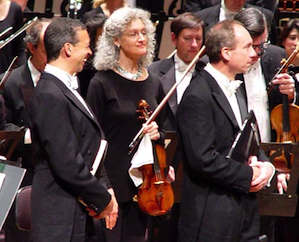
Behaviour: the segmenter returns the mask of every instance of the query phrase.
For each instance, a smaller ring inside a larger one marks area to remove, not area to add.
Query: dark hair
[[[278,45],[282,46],[282,44],[287,38],[292,30],[295,29],[298,31],[299,31],[299,19],[292,19],[290,20],[286,23],[284,25],[279,37],[278,41]]]
[[[43,18],[41,19],[37,19],[32,25],[26,32],[26,36],[24,38],[24,42],[27,48],[28,44],[29,43],[36,47],[37,47],[38,43],[40,42],[40,38],[41,32],[43,28],[43,24],[46,23],[51,23],[51,19]]]
[[[86,26],[78,20],[68,18],[64,17],[60,17],[60,18],[55,19],[48,27],[45,33],[44,42],[47,55],[47,62],[49,62],[58,58],[60,54],[61,48],[67,43],[74,45],[79,41],[77,34],[78,29],[79,30],[86,30]]]
[[[94,50],[96,43],[96,35],[97,31],[99,28],[103,28],[104,24],[107,19],[107,16],[101,13],[95,15],[94,16],[86,21],[86,25],[87,29],[90,39],[90,46],[92,50]]]
[[[234,18],[234,20],[235,20],[239,21],[245,28],[248,31],[252,38],[254,38],[262,35],[267,27],[267,24],[266,19],[263,13],[257,9],[255,8],[248,8],[238,12]]]
[[[204,35],[204,23],[200,18],[195,16],[193,13],[189,12],[184,12],[186,13],[181,14],[174,19],[171,24],[171,32],[173,32],[176,37],[178,37],[181,31],[187,28],[190,29],[197,29],[201,27],[203,31],[203,37]]]
[[[237,25],[241,25],[238,21],[232,20],[225,20],[218,23],[209,30],[207,34],[205,43],[206,49],[206,53],[208,56],[211,63],[215,63],[219,62],[222,58],[221,53],[221,51],[223,47],[227,47],[233,50],[236,46],[236,44],[234,26]]]

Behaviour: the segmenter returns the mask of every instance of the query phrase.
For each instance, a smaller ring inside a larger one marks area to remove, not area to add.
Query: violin
[[[270,117],[272,128],[276,131],[277,137],[276,142],[281,143],[295,143],[299,141],[299,106],[289,103],[287,94],[282,94],[282,104],[276,106],[271,112]],[[294,157],[291,153],[283,151],[278,151],[274,153],[270,151],[270,157],[273,158],[273,163],[276,169],[281,172],[290,172]],[[296,48],[292,54],[287,60],[283,60],[283,65],[279,72],[275,76],[280,73],[287,73],[288,67],[299,51],[299,41]]]
[[[174,194],[170,183],[165,178],[164,172],[167,166],[166,163],[166,151],[162,145],[158,145],[153,143],[154,164],[144,165],[138,169],[142,172],[143,178],[143,183],[138,189],[137,201],[140,208],[144,213],[154,216],[164,215],[173,205],[174,201]],[[137,113],[141,114],[140,119],[148,120],[151,113],[148,110],[149,106],[145,100],[141,100],[139,103]]]

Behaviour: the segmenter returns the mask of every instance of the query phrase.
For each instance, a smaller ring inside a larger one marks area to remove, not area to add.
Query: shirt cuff
[[[31,132],[29,128],[27,129],[26,129],[24,137],[24,144],[31,144],[32,143],[31,136]]]
[[[274,166],[271,162],[267,162],[271,165],[272,169],[272,174],[268,181],[267,186],[268,187],[272,186],[271,185],[271,182],[275,174],[276,170]]]

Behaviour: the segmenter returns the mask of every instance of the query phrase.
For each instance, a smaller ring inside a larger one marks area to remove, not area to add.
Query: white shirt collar
[[[238,12],[234,12],[226,8],[224,1],[225,0],[222,0],[221,3],[219,18],[219,21],[222,21],[226,19],[233,19],[234,17]]]
[[[31,57],[29,57],[27,61],[28,67],[31,74],[31,76],[33,83],[34,87],[36,86],[38,81],[39,81],[41,73],[35,68],[31,61]]]
[[[71,91],[78,88],[78,81],[76,76],[72,76],[68,73],[59,68],[49,64],[47,64],[45,68],[45,72],[49,73],[53,75],[63,82]]]
[[[174,56],[175,68],[177,70],[180,72],[184,72],[187,68],[189,65],[189,64],[180,59],[178,55],[177,56],[177,52]],[[195,68],[195,64],[190,70],[189,72],[193,73]]]
[[[83,105],[92,117],[93,117],[93,115],[86,103],[82,97],[76,90],[78,87],[78,81],[77,76],[72,76],[68,73],[64,71],[59,68],[49,64],[47,64],[44,71],[55,76],[56,77],[65,84],[76,97]]]

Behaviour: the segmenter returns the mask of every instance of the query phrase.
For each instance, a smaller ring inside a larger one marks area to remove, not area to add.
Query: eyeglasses
[[[133,31],[126,33],[124,33],[125,35],[132,39],[136,39],[135,40],[139,38],[140,38],[141,35],[144,39],[145,38],[147,37],[147,33],[146,30],[141,30],[143,31]]]
[[[258,45],[253,45],[251,46],[255,49],[259,48],[257,49],[265,50],[268,46],[270,44],[270,40],[265,40],[267,41],[262,42]]]
[[[270,40],[267,39],[266,41],[262,42],[258,45],[252,45],[253,49],[257,50],[255,49],[261,50],[256,54],[259,56],[261,56],[265,51],[270,43]]]

